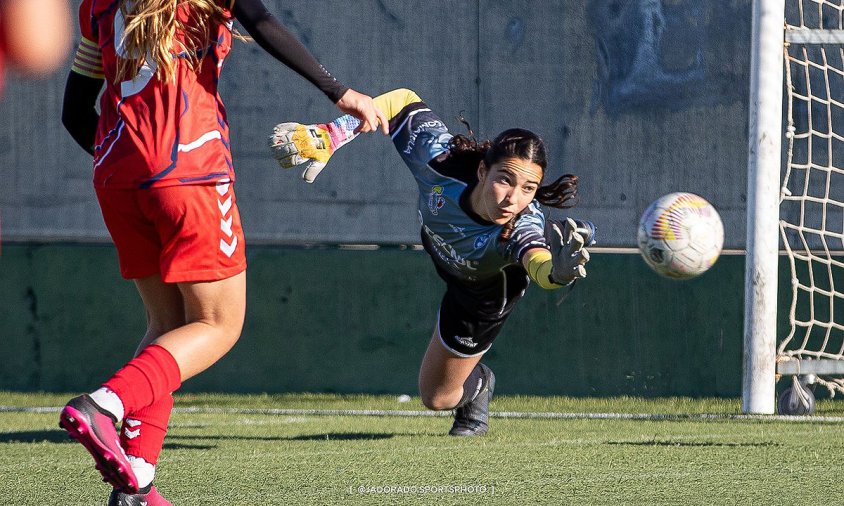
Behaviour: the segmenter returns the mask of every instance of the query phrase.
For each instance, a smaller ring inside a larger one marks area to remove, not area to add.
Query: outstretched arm
[[[268,11],[261,0],[235,0],[232,10],[233,14],[258,44],[271,55],[295,71],[322,91],[342,111],[352,115],[361,120],[360,132],[368,132],[377,129],[380,123],[383,134],[387,134],[386,119],[373,104],[371,97],[359,93],[341,84],[324,68],[301,42]]]
[[[312,183],[336,150],[353,140],[359,132],[360,120],[350,115],[345,115],[329,123],[307,125],[291,122],[277,125],[270,136],[269,143],[274,156],[281,167],[287,169],[296,167],[303,170],[302,177],[307,183]],[[386,128],[389,123],[390,133],[397,128],[396,121],[401,111],[407,106],[422,101],[416,93],[408,89],[397,89],[378,96],[373,101],[376,108],[384,113],[385,119],[381,125]]]

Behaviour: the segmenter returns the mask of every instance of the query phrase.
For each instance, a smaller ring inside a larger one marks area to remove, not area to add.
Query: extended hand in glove
[[[577,223],[572,218],[568,218],[563,222],[551,221],[549,244],[552,256],[552,269],[549,277],[555,284],[566,285],[578,279],[587,277],[585,265],[590,259],[589,253],[585,246],[586,237],[583,232],[579,231]],[[590,243],[593,237],[589,237]],[[594,235],[586,233],[585,235]]]
[[[303,168],[302,177],[307,183],[312,183],[325,166],[334,152],[357,136],[355,129],[360,123],[358,119],[346,114],[330,123],[306,125],[293,122],[283,123],[276,125],[269,139],[269,144],[274,157],[282,168],[286,169],[295,168]]]

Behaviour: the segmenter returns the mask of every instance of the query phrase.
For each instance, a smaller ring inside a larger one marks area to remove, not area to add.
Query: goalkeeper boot
[[[449,435],[456,436],[479,436],[488,433],[489,404],[493,394],[495,385],[495,377],[492,371],[485,364],[478,364],[483,373],[483,382],[476,396],[470,401],[464,405],[455,409],[455,419]]]
[[[172,504],[163,497],[159,493],[151,483],[134,494],[127,494],[114,489],[109,497],[108,506],[172,506]]]
[[[103,476],[103,480],[110,484],[115,488],[127,493],[138,492],[138,482],[120,442],[115,426],[116,421],[112,415],[103,410],[86,394],[71,399],[61,412],[59,426],[68,432],[69,436],[81,443],[93,457],[97,468]]]

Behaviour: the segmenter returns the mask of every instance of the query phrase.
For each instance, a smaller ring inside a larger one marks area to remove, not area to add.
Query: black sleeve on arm
[[[333,102],[337,102],[349,88],[344,86],[339,82],[321,65],[304,45],[268,11],[261,0],[234,0],[233,14],[253,39],[265,50],[271,55],[298,73],[317,87]]]
[[[95,108],[97,98],[105,80],[88,77],[75,72],[71,71],[68,77],[65,89],[62,110],[62,123],[77,143],[90,154],[94,154],[94,146],[99,116]]]

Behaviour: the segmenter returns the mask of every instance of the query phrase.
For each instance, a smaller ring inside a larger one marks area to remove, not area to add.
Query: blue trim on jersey
[[[180,121],[176,125],[174,139],[171,150],[171,163],[167,167],[144,182],[140,186],[141,189],[147,189],[151,187],[156,183],[165,177],[176,168],[178,159],[178,148],[180,141]],[[182,98],[184,102],[184,109],[180,115],[180,118],[186,114],[189,108],[187,91],[181,90]]]
[[[179,134],[179,130],[177,126],[175,138],[171,153],[171,164],[162,171],[151,178],[148,179],[139,186],[142,189],[148,189],[176,168],[176,162],[178,155]]]
[[[94,151],[101,151],[108,140],[120,130],[124,121],[123,121],[122,117],[118,117],[118,121],[116,123],[115,127],[110,130],[103,139],[103,141],[98,145],[94,146]]]
[[[184,108],[179,117],[180,119],[184,117],[187,113],[189,108],[189,99],[188,95],[186,91],[182,90],[181,92],[184,105]]]
[[[229,175],[229,172],[217,172],[206,175],[192,178],[181,178],[178,180],[182,183],[191,183],[205,181]]]
[[[203,48],[190,51],[182,51],[178,53],[174,54],[174,58],[178,58],[185,59],[191,54],[195,56],[197,60],[203,59],[210,54],[214,55],[213,51],[220,43],[223,39],[222,35],[218,38],[218,42],[210,44]]]

